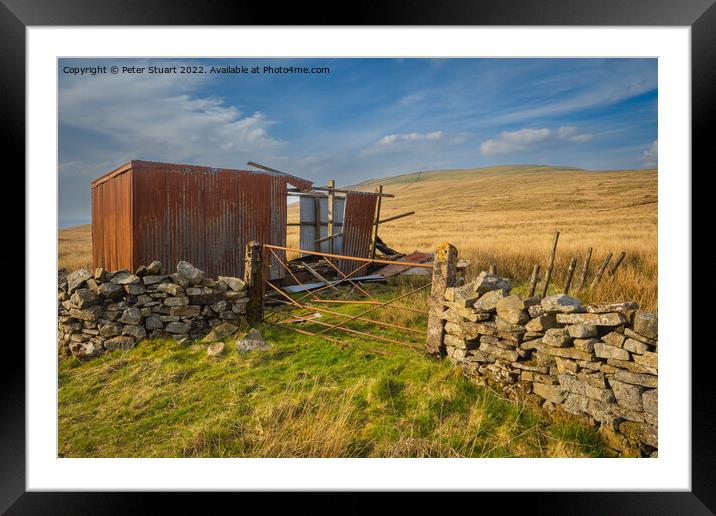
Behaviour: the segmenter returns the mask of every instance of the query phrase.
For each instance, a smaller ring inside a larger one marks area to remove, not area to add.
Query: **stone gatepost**
[[[455,285],[456,278],[458,250],[451,244],[443,243],[436,247],[432,278],[432,284],[429,305],[429,314],[427,328],[426,350],[428,354],[440,356],[445,354],[445,347],[443,343],[444,323],[442,315],[445,308],[443,304],[446,289]]]
[[[248,323],[252,326],[260,323],[263,319],[263,306],[264,290],[262,270],[262,246],[256,241],[250,241],[247,245],[245,251],[245,258],[244,281],[246,285],[249,300],[246,307],[247,312],[246,315]]]

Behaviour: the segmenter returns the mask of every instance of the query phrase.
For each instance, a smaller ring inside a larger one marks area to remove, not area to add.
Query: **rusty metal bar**
[[[343,279],[333,282],[333,285],[336,285],[344,281],[348,280],[349,277],[361,270],[369,265],[368,262],[350,273]],[[329,288],[328,284],[324,286],[314,290],[313,294],[320,292]],[[297,300],[300,301],[311,296],[308,294],[303,295]]]
[[[382,303],[380,301],[356,300],[341,300],[319,299],[314,299],[313,302],[316,303],[320,303],[353,304],[366,304],[377,305]],[[400,309],[417,313],[424,315],[429,315],[429,312],[400,305],[391,305],[390,308],[393,309]]]
[[[375,324],[381,326],[402,330],[409,332],[415,333],[421,335],[426,335],[426,331],[423,331],[394,324],[365,318],[358,318],[358,320]],[[350,318],[351,316],[346,314],[318,307],[312,305],[305,304],[306,309],[314,310],[346,318]]]
[[[402,218],[415,214],[415,211],[410,211],[412,212],[408,212],[401,214],[389,217],[383,220],[379,220],[376,224],[382,224],[396,220]]]
[[[403,346],[409,348],[419,354],[421,349],[417,343],[408,343],[385,337],[341,326],[336,327],[336,329],[350,333],[383,341],[386,342]],[[325,332],[333,328],[330,324],[317,321],[317,319],[309,322],[311,323],[329,327],[327,329],[319,331],[314,335],[321,336]]]
[[[281,175],[285,177],[287,182],[288,182],[299,189],[299,191],[308,191],[312,188],[313,184],[312,182],[285,172],[279,171],[279,170],[250,161],[246,164],[248,165],[266,171]]]
[[[301,334],[311,336],[317,336],[317,334],[309,331],[291,327],[283,324],[274,322],[266,321],[267,324]],[[320,337],[328,341],[339,345],[343,350],[351,344],[330,337],[322,336]],[[367,350],[369,351],[386,356],[391,355],[387,351],[370,348]]]
[[[283,267],[299,285],[303,286],[303,283],[297,278],[286,264],[281,260],[280,260],[273,249],[269,249],[273,256],[277,258],[277,260]],[[313,297],[317,299],[315,296],[315,294],[310,291],[308,291]]]
[[[334,188],[330,189],[327,187],[313,186],[312,189],[314,191],[332,191],[336,193],[342,193],[344,194],[357,192],[358,193],[363,193],[371,195],[378,195],[377,193],[365,192],[354,190],[350,190]],[[380,193],[380,196],[388,198],[393,198],[396,196],[393,194]],[[293,191],[293,188],[288,190],[289,193]]]
[[[412,346],[406,343],[385,337],[380,336],[345,327],[343,325],[353,320],[357,320],[357,317],[351,317],[351,318],[337,325],[332,325],[314,320],[308,323],[317,324],[321,326],[326,326],[327,328],[314,334],[316,336],[320,336],[327,331],[334,329],[339,329],[346,332],[373,338],[387,342],[405,346],[415,350]],[[301,304],[291,298],[277,287],[267,281],[268,285],[273,289],[286,298],[293,304],[300,308],[305,309],[310,311],[312,308]],[[420,288],[424,288],[431,285],[429,284]],[[374,308],[369,311],[373,311],[379,307]],[[415,346],[419,346],[416,343]]]
[[[339,273],[345,279],[351,283],[354,287],[360,291],[369,298],[373,299],[373,297],[365,290],[352,280],[348,278],[342,271],[331,262],[329,258],[325,258],[325,261]]]
[[[378,309],[386,306],[396,301],[397,301],[424,289],[432,286],[432,283],[428,283],[396,298],[393,299],[375,306],[365,312],[351,318],[344,322],[327,329],[318,333],[323,333],[331,329],[339,327],[351,321],[364,316]]]
[[[340,232],[336,234],[330,234],[327,236],[314,240],[315,243],[321,243],[328,240],[332,240],[340,236],[342,236],[343,232]]]
[[[332,254],[287,247],[265,244],[269,248],[279,250],[309,254],[325,257],[350,260],[362,262],[371,263],[390,265],[399,265],[406,268],[415,267],[433,269],[433,264],[404,262],[388,260],[365,258],[350,256]]]
[[[300,262],[310,274],[315,278],[324,283],[332,289],[337,292],[339,292],[338,288],[330,281],[322,276],[316,271],[304,262]]]

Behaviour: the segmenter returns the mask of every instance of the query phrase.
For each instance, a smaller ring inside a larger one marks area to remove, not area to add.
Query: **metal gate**
[[[404,302],[413,296],[417,296],[431,287],[431,281],[417,286],[410,285],[397,295],[388,299],[379,299],[361,285],[371,267],[377,265],[399,266],[408,269],[414,267],[432,269],[433,265],[429,263],[416,263],[341,255],[265,244],[263,248],[263,261],[275,261],[280,256],[285,256],[285,252],[298,252],[302,255],[314,255],[327,264],[335,274],[335,279],[331,280],[313,272],[324,286],[296,293],[288,292],[268,280],[264,280],[267,294],[273,293],[273,299],[281,306],[277,309],[264,311],[264,322],[276,326],[305,335],[317,336],[343,346],[349,345],[338,338],[347,335],[360,337],[368,341],[400,345],[419,351],[424,350],[428,311],[426,305],[421,308],[405,306]],[[374,319],[381,311],[398,310],[416,314],[418,320],[426,319],[418,325],[408,326]],[[301,287],[306,287],[293,272],[284,259],[278,259],[288,275]],[[366,307],[355,314],[348,314],[339,310],[348,306],[352,309]],[[342,290],[340,286],[351,286],[350,295]],[[344,263],[351,263],[350,272],[344,272]],[[377,353],[386,354],[385,350],[372,349]],[[314,315],[300,314],[307,311]],[[348,298],[359,295],[359,299]],[[328,290],[331,295],[326,297]]]

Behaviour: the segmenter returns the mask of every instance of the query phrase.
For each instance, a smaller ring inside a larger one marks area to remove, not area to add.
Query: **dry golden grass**
[[[528,281],[534,263],[541,266],[543,276],[548,263],[554,231],[561,231],[551,292],[562,291],[570,258],[578,257],[574,283],[578,282],[587,248],[593,247],[588,286],[594,273],[610,251],[616,257],[622,250],[628,254],[613,278],[606,276],[595,290],[570,291],[585,301],[635,300],[646,309],[657,309],[657,170],[591,171],[529,166],[506,166],[479,169],[418,173],[366,182],[355,186],[359,190],[373,191],[376,184],[384,184],[384,192],[395,194],[396,199],[383,199],[382,218],[409,211],[417,214],[380,226],[380,236],[388,245],[403,252],[433,250],[439,243],[447,241],[457,246],[460,257],[471,261],[467,279],[495,263],[498,274],[512,278],[515,283]],[[289,227],[289,245],[297,243],[297,228]],[[297,205],[289,208],[289,221],[298,220]]]
[[[657,172],[653,170],[623,171],[588,171],[563,169],[551,167],[506,166],[477,169],[411,174],[362,183],[356,189],[372,191],[377,184],[384,184],[384,192],[395,194],[396,199],[383,199],[382,218],[409,211],[417,214],[380,226],[380,236],[389,246],[404,252],[418,250],[431,251],[441,242],[448,241],[458,248],[460,257],[471,261],[467,279],[495,262],[498,274],[512,278],[514,283],[527,282],[534,264],[540,264],[543,276],[548,262],[554,231],[561,231],[551,291],[560,291],[564,284],[568,263],[573,255],[578,258],[574,282],[578,282],[587,248],[593,248],[588,285],[596,269],[610,251],[616,256],[626,250],[626,258],[613,278],[606,276],[596,289],[571,292],[585,301],[635,300],[645,309],[657,309]],[[91,265],[91,225],[84,225],[59,231],[59,267],[74,269]],[[288,227],[288,246],[298,246],[297,227]],[[298,221],[298,206],[292,204],[289,208],[289,222]]]
[[[91,235],[91,225],[89,224],[59,230],[58,235],[58,268],[64,268],[71,271],[81,268],[91,268],[92,262]]]

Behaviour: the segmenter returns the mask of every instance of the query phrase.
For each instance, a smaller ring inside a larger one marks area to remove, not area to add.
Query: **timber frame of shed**
[[[179,261],[186,260],[207,272],[210,277],[225,275],[242,277],[244,268],[244,249],[250,240],[278,246],[286,246],[287,214],[287,196],[300,198],[301,219],[297,225],[301,227],[301,249],[338,251],[347,256],[374,257],[380,241],[377,237],[382,197],[393,197],[379,189],[373,193],[336,189],[332,180],[326,187],[314,187],[312,182],[253,162],[247,164],[260,170],[223,169],[199,166],[134,160],[92,181],[92,266],[113,270],[134,270],[155,260],[161,261],[167,273],[171,273]],[[270,258],[270,279],[283,279],[286,271],[278,261],[285,261],[285,251]]]

